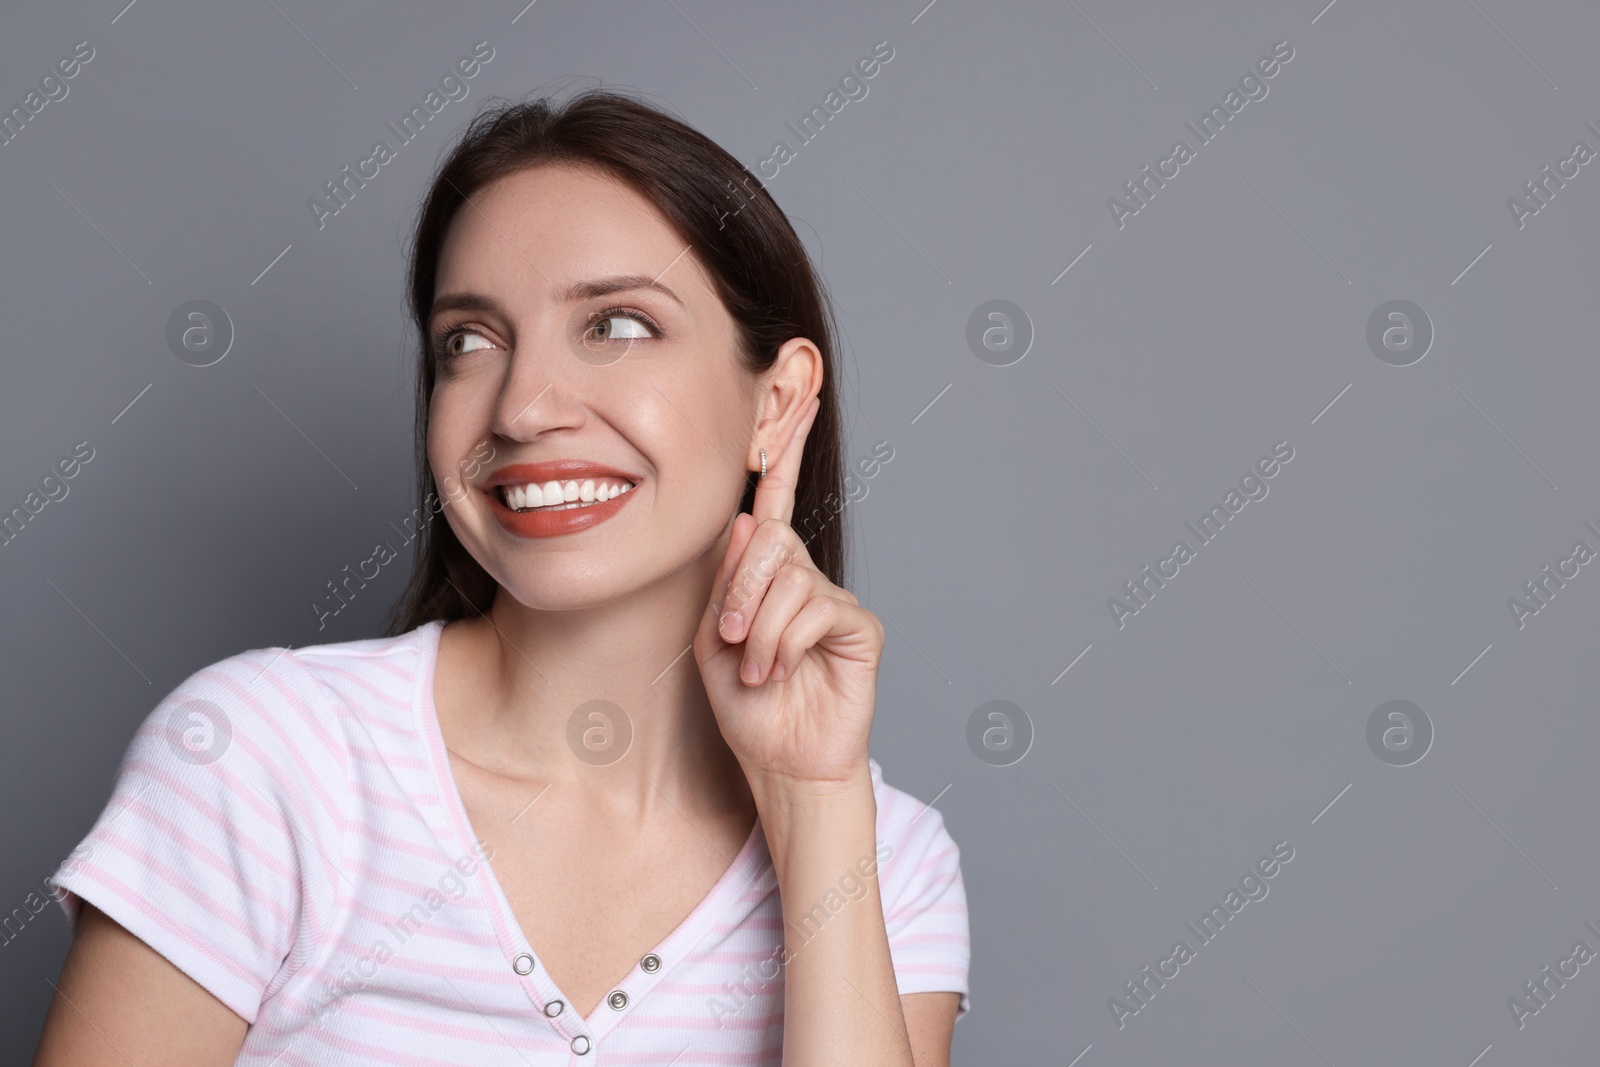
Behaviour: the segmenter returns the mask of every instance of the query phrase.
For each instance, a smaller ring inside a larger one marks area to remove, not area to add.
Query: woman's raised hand
[[[878,618],[818,570],[791,523],[804,444],[821,402],[815,399],[756,488],[752,514],[739,514],[692,647],[722,733],[754,785],[824,789],[852,782],[865,773],[876,682],[886,632]]]

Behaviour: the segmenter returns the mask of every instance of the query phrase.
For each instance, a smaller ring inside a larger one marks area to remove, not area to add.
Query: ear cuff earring
[[[767,471],[767,462],[764,448],[759,448],[758,450],[760,454],[761,462],[761,473],[760,477],[763,479]]]

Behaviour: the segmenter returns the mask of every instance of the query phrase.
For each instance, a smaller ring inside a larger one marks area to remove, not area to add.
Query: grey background
[[[0,104],[9,109],[80,39],[96,56],[0,156],[7,337],[0,409],[0,510],[10,510],[81,439],[96,457],[0,554],[2,912],[37,890],[102,808],[132,728],[192,671],[245,648],[369,637],[405,578],[397,562],[320,633],[309,604],[410,510],[410,339],[404,317],[401,240],[440,150],[486,95],[515,96],[572,74],[653,92],[752,168],[876,41],[895,48],[881,72],[768,185],[804,235],[840,305],[852,459],[884,439],[896,452],[846,513],[859,564],[851,580],[890,626],[873,749],[890,782],[939,807],[961,849],[973,923],[972,1012],[955,1030],[957,1063],[1555,1063],[1590,1058],[1600,1033],[1600,977],[1588,966],[1519,1031],[1505,1001],[1600,923],[1593,698],[1600,579],[1587,567],[1519,630],[1505,602],[1600,520],[1593,414],[1598,163],[1587,166],[1519,231],[1505,201],[1600,123],[1593,5],[1472,0],[1174,3],[618,4],[178,3],[13,5],[0,40]],[[470,87],[319,233],[305,203],[481,38],[496,54]],[[1122,630],[1105,605],[1281,439],[1295,459]],[[1119,1030],[1106,1002],[1176,940],[1280,839],[1296,850],[1269,888]],[[68,940],[55,906],[0,947],[0,1046],[25,1063]],[[1120,230],[1105,204],[1282,39],[1296,54],[1241,113]],[[228,357],[206,369],[180,363],[163,339],[171,310],[197,297],[223,305],[239,334]],[[1431,352],[1409,368],[1381,363],[1364,341],[1368,314],[1391,298],[1419,303],[1436,329]],[[995,368],[967,349],[967,316],[991,298],[1021,305],[1036,334],[1026,359]],[[1422,762],[1394,768],[1367,748],[1366,719],[1391,698],[1417,702],[1437,735]],[[967,749],[968,715],[994,698],[1024,707],[1036,736],[1020,763],[992,768]]]

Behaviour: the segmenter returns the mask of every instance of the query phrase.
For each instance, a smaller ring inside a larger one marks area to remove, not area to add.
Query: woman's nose
[[[520,350],[513,353],[495,409],[495,431],[502,436],[514,439],[530,439],[553,427],[578,425],[585,421],[578,380],[573,356],[562,351],[534,352]]]

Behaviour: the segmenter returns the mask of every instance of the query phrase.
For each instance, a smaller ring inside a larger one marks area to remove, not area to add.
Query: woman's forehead
[[[546,165],[509,174],[478,191],[457,211],[440,251],[438,277],[440,290],[459,287],[484,288],[493,279],[519,279],[525,274],[544,282],[543,290],[550,294],[585,279],[643,273],[669,285],[688,303],[712,291],[696,256],[649,200],[616,178],[565,165]]]

